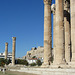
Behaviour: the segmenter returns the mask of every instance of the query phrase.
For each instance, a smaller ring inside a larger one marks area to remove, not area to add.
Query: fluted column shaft
[[[44,0],[44,64],[49,65],[50,60],[51,56],[51,50],[52,46],[51,35],[51,0]]]
[[[5,46],[5,59],[7,59],[8,53],[8,43],[6,41]]]
[[[70,11],[69,13],[70,7],[69,2],[66,0],[64,0],[64,24],[65,36],[65,58],[67,63],[70,62],[70,38],[71,34],[70,27]]]
[[[55,57],[56,53],[55,51],[57,50],[55,50],[56,44],[56,36],[55,38],[56,32],[56,20],[55,9],[56,9],[55,4],[53,4],[52,3],[51,10],[53,14],[53,48],[54,60],[53,62],[55,62],[56,56]]]
[[[71,8],[71,39],[72,51],[72,62],[75,62],[75,0],[70,0]]]
[[[56,37],[56,16],[54,12],[53,15],[53,45],[54,57],[54,63],[56,59],[56,43],[57,41],[55,35]]]
[[[14,67],[15,63],[15,55],[16,43],[16,37],[12,37],[13,42],[12,45],[12,64]]]
[[[64,62],[65,55],[64,50],[64,35],[63,31],[64,33],[63,26],[63,19],[64,19],[63,15],[64,17],[63,12],[63,0],[56,0],[56,35],[55,36],[57,41],[56,44],[56,50],[55,48],[56,52],[56,64],[63,64]]]

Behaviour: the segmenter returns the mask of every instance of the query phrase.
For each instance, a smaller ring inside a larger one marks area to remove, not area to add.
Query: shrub
[[[32,57],[33,59],[38,57],[35,56]]]
[[[28,66],[29,64],[27,61],[27,60],[18,59],[17,62],[17,64],[20,64]]]
[[[31,63],[30,66],[36,66],[36,63]]]
[[[36,62],[37,65],[40,66],[42,65],[41,59],[40,61],[39,58]]]
[[[4,67],[4,66],[7,62],[7,60],[2,58],[0,58],[0,66]]]
[[[10,62],[11,64],[11,60],[9,60],[11,59],[7,60],[6,64],[7,66]]]

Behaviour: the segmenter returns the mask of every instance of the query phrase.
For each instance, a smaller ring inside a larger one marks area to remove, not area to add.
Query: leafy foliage
[[[42,65],[41,59],[40,61],[39,58],[36,62],[37,65],[40,66]]]
[[[11,60],[9,60],[11,59],[7,60],[6,64],[9,65],[7,64],[11,63]]]
[[[17,62],[17,64],[20,64],[28,66],[29,64],[27,61],[27,60],[18,59]]]
[[[6,62],[6,60],[2,58],[0,60],[0,66],[4,66]]]
[[[35,56],[32,57],[33,59],[38,57]]]
[[[11,64],[11,62],[10,58],[9,60],[2,58],[0,58],[0,66],[4,66],[6,64],[7,66],[10,62]]]
[[[36,66],[36,63],[31,63],[30,66]]]

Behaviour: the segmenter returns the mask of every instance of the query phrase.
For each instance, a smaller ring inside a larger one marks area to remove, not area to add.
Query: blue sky
[[[0,52],[4,52],[5,50],[5,42],[8,42],[9,43],[8,47],[8,51],[11,52],[12,52],[12,37],[16,37],[16,57],[21,57],[25,55],[27,51],[31,49],[33,47],[43,46],[43,41],[44,25],[44,7],[43,0],[0,0]]]

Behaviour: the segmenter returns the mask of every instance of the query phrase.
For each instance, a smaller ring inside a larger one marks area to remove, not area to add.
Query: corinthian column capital
[[[44,2],[44,4],[50,4],[51,6],[51,1],[53,0],[43,0]]]
[[[8,43],[6,41],[5,45],[8,46]]]
[[[16,37],[12,37],[13,41],[16,41]]]

